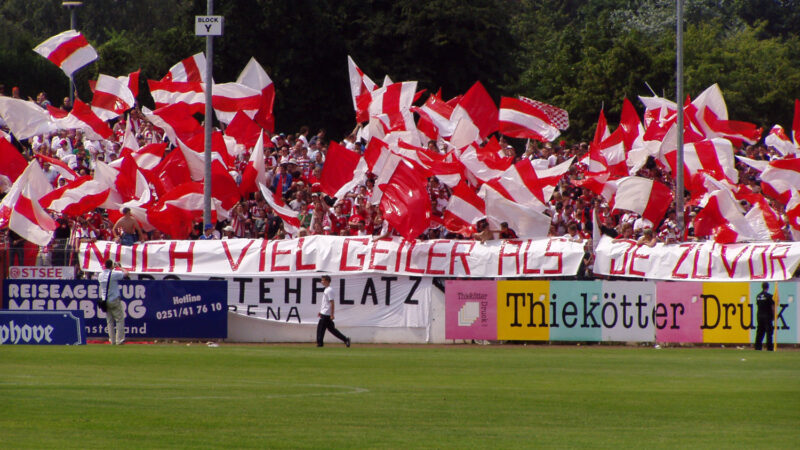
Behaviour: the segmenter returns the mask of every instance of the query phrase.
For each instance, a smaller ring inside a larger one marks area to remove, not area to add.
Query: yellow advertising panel
[[[755,324],[750,295],[750,283],[710,283],[703,283],[702,293],[698,301],[702,302],[703,315],[701,325],[704,343],[736,343],[745,344],[751,342],[751,329]]]
[[[497,281],[497,339],[502,340],[549,340],[550,306],[549,298],[550,294],[550,281],[513,281]]]

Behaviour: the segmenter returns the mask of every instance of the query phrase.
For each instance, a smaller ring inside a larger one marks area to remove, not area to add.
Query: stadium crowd
[[[324,128],[312,134],[307,126],[294,133],[277,133],[269,137],[270,145],[264,147],[267,187],[281,195],[286,205],[298,213],[300,228],[298,235],[368,235],[377,239],[394,233],[382,217],[379,208],[369,202],[375,182],[374,175],[339,199],[334,199],[321,192],[320,181],[329,142]],[[552,167],[575,156],[575,161],[558,184],[549,202],[550,236],[589,241],[596,230],[613,237],[636,239],[643,245],[706,238],[694,235],[692,219],[697,209],[686,196],[686,231],[679,236],[674,209],[670,209],[661,223],[653,224],[634,213],[621,211],[612,213],[606,200],[575,182],[583,178],[586,167],[584,158],[589,151],[589,143],[521,141],[498,136],[500,144],[507,157],[531,159],[535,167]],[[114,136],[108,140],[90,140],[79,130],[62,130],[13,143],[28,161],[40,155],[62,161],[79,175],[92,175],[97,161],[111,162],[119,156],[127,122],[132,126],[139,146],[166,141],[164,131],[150,123],[137,107],[113,124]],[[193,226],[189,239],[222,239],[245,238],[283,239],[288,237],[281,220],[258,192],[240,200],[232,209],[230,217],[204,229],[199,216]],[[103,210],[99,209],[84,216],[72,217],[53,214],[59,225],[51,244],[35,249],[35,264],[40,265],[71,265],[77,262],[75,252],[81,242],[91,240],[118,240],[121,234]],[[516,237],[515,231],[504,224],[497,230],[490,229],[486,220],[477,223],[473,235],[465,236],[449,231],[443,226],[442,217],[452,191],[435,177],[429,177],[427,186],[433,218],[430,226],[418,239],[436,239],[440,238],[490,240]],[[23,240],[13,231],[4,230],[9,265],[26,265]],[[668,170],[651,157],[636,175],[656,180],[674,188],[674,181]],[[780,155],[772,148],[761,145],[743,145],[736,154],[757,160],[768,160]],[[759,173],[737,161],[740,182],[759,193]],[[42,166],[49,182],[56,188],[67,182],[52,164],[44,162]],[[348,149],[363,152],[366,144],[357,138],[357,129],[338,142]],[[231,175],[239,183],[252,148],[237,156]],[[169,239],[159,231],[137,228],[137,241]],[[44,92],[37,94],[36,101],[43,108],[50,104]],[[428,149],[445,153],[434,141],[428,143]],[[70,108],[69,98],[65,98],[60,107],[67,112]],[[771,207],[783,214],[783,205],[773,201]],[[15,87],[11,95],[20,98],[19,90]],[[792,240],[787,226],[785,240]],[[751,206],[742,200],[742,207],[746,210]],[[585,262],[591,266],[590,251]]]

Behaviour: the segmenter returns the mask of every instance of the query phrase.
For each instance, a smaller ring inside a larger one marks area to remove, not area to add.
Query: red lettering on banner
[[[525,248],[523,255],[523,261],[522,274],[541,274],[541,268],[531,269],[528,268],[528,264],[531,246],[534,240],[528,239]]]
[[[175,264],[176,260],[181,259],[185,259],[187,262],[187,272],[192,272],[193,262],[193,249],[196,242],[190,242],[188,250],[180,252],[175,250],[179,241],[173,241],[170,245],[168,254],[169,258],[169,272],[174,272]]]
[[[565,241],[560,238],[554,238],[549,240],[544,254],[545,258],[552,257],[557,258],[557,269],[545,270],[544,273],[547,274],[561,274],[563,270],[563,264],[562,259],[563,255],[561,251],[555,252],[549,251],[552,243],[555,241]]]
[[[389,241],[390,243],[392,239],[384,238],[374,242],[371,248],[370,253],[369,270],[387,270],[387,265],[375,265],[374,263],[376,254],[389,254],[389,250],[385,249],[377,248],[381,241],[382,242]]]
[[[766,252],[769,248],[769,245],[752,245],[750,254],[749,263],[749,267],[751,279],[765,279],[767,276],[767,267]],[[753,262],[756,249],[762,249],[761,255],[762,275],[755,275]]]
[[[645,277],[645,272],[641,271],[637,271],[635,268],[635,263],[637,259],[641,259],[645,260],[649,259],[649,255],[643,255],[637,252],[643,246],[639,245],[633,246],[633,251],[630,260],[630,267],[629,271],[631,275],[637,275],[635,276]]]
[[[106,243],[105,250],[101,253],[97,246],[95,242],[88,242],[84,254],[84,261],[82,269],[85,271],[89,268],[89,264],[91,256],[94,255],[100,267],[103,267],[104,262],[109,259],[110,255],[110,251],[111,243]]]
[[[137,255],[137,251],[140,244],[133,244],[131,247],[131,264],[128,268],[122,265],[122,259],[120,255],[117,259],[120,263],[121,268],[128,271],[134,272],[136,268]],[[118,254],[122,247],[123,246],[118,246]]]
[[[341,257],[339,270],[344,271],[357,271],[363,268],[365,261],[365,253],[358,253],[355,255],[359,265],[353,266],[348,265],[349,248],[350,242],[359,243],[365,246],[369,245],[369,238],[346,238],[343,243],[343,247]]]
[[[406,258],[405,269],[407,272],[423,274],[424,273],[424,269],[415,268],[411,267],[411,261],[413,253],[414,248],[416,244],[416,241],[410,241],[409,247]]]
[[[691,252],[695,245],[691,243],[679,244],[679,248],[680,247],[686,248],[679,258],[678,261],[673,269],[672,274],[673,278],[685,279],[689,277],[688,273],[677,273],[681,266],[688,256],[689,252]]]
[[[692,277],[696,279],[710,279],[712,276],[712,271],[711,267],[712,263],[711,258],[713,251],[713,244],[712,246],[712,250],[707,252],[708,256],[707,261],[707,273],[704,275],[700,275],[698,272],[699,260],[700,254],[700,250],[704,248],[703,246],[700,246],[696,249],[695,254],[693,261]]]
[[[254,240],[250,240],[244,247],[241,251],[235,263],[234,261],[228,245],[227,240],[222,240],[221,243],[230,266],[232,271],[237,271],[246,253],[249,248],[254,242]]]
[[[773,275],[776,273],[774,262],[777,260],[781,267],[782,274],[781,278],[786,279],[790,277],[787,273],[786,267],[784,263],[784,258],[788,257],[788,252],[790,248],[790,245],[782,244],[775,244],[770,252],[770,268]],[[784,249],[783,254],[779,255],[775,255],[775,251],[780,249]]]
[[[303,251],[303,246],[305,238],[301,237],[298,241],[298,244],[296,252],[296,270],[316,270],[316,263],[306,264],[302,263]]]
[[[436,240],[431,243],[428,254],[427,261],[426,273],[432,275],[441,275],[445,274],[445,270],[436,270],[432,269],[432,260],[438,257],[442,258],[447,257],[447,253],[438,253],[434,251],[437,244],[447,243],[449,241]]]
[[[498,275],[503,275],[504,273],[503,262],[505,257],[514,257],[516,270],[519,274],[519,252],[521,247],[522,241],[516,240],[503,240],[503,242],[501,245],[498,260]],[[515,251],[507,252],[506,254],[505,249],[507,245],[515,246]]]
[[[450,261],[450,274],[455,274],[455,260],[460,259],[466,275],[471,275],[470,269],[467,258],[470,254],[476,243],[475,241],[464,242],[460,241],[456,241],[453,245],[451,250]],[[460,252],[458,250],[459,245],[468,245],[469,247],[466,253]]]
[[[615,269],[615,264],[616,258],[612,258],[610,262],[610,275],[625,275],[628,265],[628,257],[631,250],[636,244],[635,241],[627,240],[620,240],[616,242],[628,244],[628,248],[624,251],[622,264],[620,265],[620,269]]]
[[[281,255],[290,255],[292,250],[278,250],[278,246],[281,241],[274,241],[272,246],[271,265],[271,271],[290,271],[291,269],[289,265],[277,265],[277,257]]]
[[[163,269],[156,268],[152,268],[148,267],[148,246],[161,245],[167,243],[162,241],[156,242],[147,242],[143,244],[142,272],[163,272]]]
[[[721,250],[721,256],[724,266],[729,277],[734,278],[735,270],[739,260],[747,250],[747,246],[742,247],[742,248],[736,256],[734,260],[732,265],[728,265],[728,260],[726,256],[726,252],[728,245],[723,244]]]

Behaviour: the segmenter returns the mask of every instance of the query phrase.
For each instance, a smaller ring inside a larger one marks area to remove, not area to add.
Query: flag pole
[[[685,227],[684,206],[684,119],[683,106],[684,102],[683,98],[684,94],[683,75],[683,0],[677,0],[676,5],[676,92],[677,116],[677,141],[676,178],[675,197],[676,219],[679,236],[683,236]]]
[[[211,143],[213,115],[212,106],[212,92],[213,36],[208,34],[206,37],[205,97],[204,148],[205,166],[204,177],[204,187],[203,218],[204,226],[212,225],[211,210],[211,196],[212,192],[211,177]],[[213,15],[213,0],[207,0],[207,15]]]

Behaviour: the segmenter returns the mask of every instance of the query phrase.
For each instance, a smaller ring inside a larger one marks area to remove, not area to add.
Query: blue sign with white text
[[[67,311],[0,311],[0,345],[18,345],[22,344],[37,345],[82,345],[86,343],[86,330],[84,326],[82,315]]]
[[[120,286],[125,314],[126,335],[128,339],[145,338],[227,338],[227,281],[140,280],[136,281],[121,281]],[[99,295],[99,286],[96,280],[25,280],[5,279],[3,283],[3,308],[12,311],[73,311],[83,316],[86,335],[90,337],[107,337],[106,314],[96,306]]]

